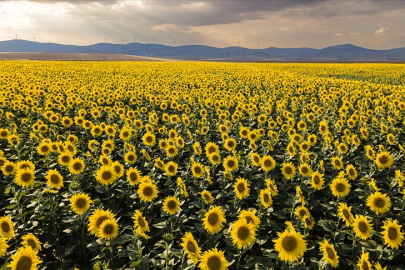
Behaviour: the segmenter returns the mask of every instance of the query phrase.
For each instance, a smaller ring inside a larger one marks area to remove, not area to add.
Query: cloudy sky
[[[276,1],[268,0],[254,1],[226,0],[228,1],[210,0],[201,1],[197,0],[172,1],[168,0],[155,1],[151,0],[67,0],[63,1],[51,0],[7,1],[0,0],[0,40],[8,40],[16,38],[41,42],[52,42],[66,44],[87,45],[106,41],[110,43],[128,43],[136,41],[142,43],[156,43],[168,45],[178,45],[199,44],[220,47],[239,45],[247,48],[286,47],[306,47],[317,48],[348,43],[372,49],[384,49],[405,47],[405,0],[282,0]]]

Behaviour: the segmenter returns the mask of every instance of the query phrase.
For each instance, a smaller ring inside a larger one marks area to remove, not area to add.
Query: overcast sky
[[[219,47],[232,46],[240,46],[249,48],[284,47],[306,47],[317,48],[348,43],[372,49],[384,49],[405,47],[405,0],[316,0],[244,1],[232,0],[180,1],[105,0],[101,1],[77,0],[56,1],[52,0],[8,1],[0,0],[0,40],[8,40],[16,38],[41,42],[52,42],[65,44],[88,45],[100,42],[119,43],[128,43],[136,41],[142,43],[156,43],[168,45],[187,45],[192,43]]]

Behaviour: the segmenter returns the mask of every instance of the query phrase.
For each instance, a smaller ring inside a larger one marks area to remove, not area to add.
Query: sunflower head
[[[180,202],[176,197],[172,196],[167,196],[163,203],[163,209],[167,214],[172,215],[176,214],[180,209]]]
[[[199,259],[201,256],[201,252],[200,248],[194,238],[192,234],[193,233],[187,232],[182,239],[182,243],[181,245],[186,253],[190,258],[193,262],[194,266],[195,265],[198,263]]]
[[[234,186],[234,191],[236,194],[237,198],[241,200],[241,199],[245,198],[249,195],[250,189],[249,190],[249,185],[246,180],[247,179],[242,178],[238,178]]]
[[[205,218],[202,219],[204,227],[209,233],[214,234],[218,233],[222,228],[223,227],[223,223],[226,222],[224,212],[223,212],[221,207],[217,206],[214,206],[213,208],[208,211],[205,215]]]
[[[246,248],[250,246],[255,240],[256,233],[255,231],[255,227],[252,223],[248,223],[245,219],[239,219],[239,220],[235,222],[231,230],[231,238],[233,243],[240,249]]]
[[[75,213],[80,215],[85,213],[90,207],[90,205],[92,202],[92,201],[88,195],[84,193],[85,194],[79,194],[73,195],[70,199],[70,205],[72,209]]]

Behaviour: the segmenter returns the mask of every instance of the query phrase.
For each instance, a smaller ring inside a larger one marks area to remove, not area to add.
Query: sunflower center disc
[[[108,218],[104,216],[103,216],[99,218],[98,219],[96,223],[97,227],[98,227],[106,220],[108,220]]]
[[[271,160],[267,159],[264,161],[264,165],[266,168],[271,167],[272,163]]]
[[[77,209],[78,208],[80,209],[83,208],[86,206],[86,200],[82,198],[80,200],[79,198],[76,202]]]
[[[308,172],[308,168],[306,167],[302,167],[302,169],[301,169],[303,174],[307,174]]]
[[[386,155],[382,155],[384,156],[379,157],[379,161],[381,164],[385,164],[388,163],[388,157]]]
[[[340,167],[341,164],[339,160],[336,160],[335,163],[336,166],[339,167]]]
[[[140,227],[144,227],[146,225],[142,217],[138,217],[138,222]]]
[[[52,183],[57,184],[59,183],[59,177],[56,175],[52,175],[50,179]]]
[[[270,198],[268,194],[264,194],[263,199],[265,203],[266,201],[266,203],[270,201]]]
[[[239,239],[243,240],[242,241],[246,239],[247,237],[248,239],[249,233],[249,229],[246,227],[241,227],[240,229],[239,227],[237,234]]]
[[[153,139],[152,136],[147,136],[146,139],[147,142],[150,143],[154,140]]]
[[[318,175],[314,176],[313,180],[316,185],[318,185],[320,182],[320,180],[318,176],[316,176]]]
[[[201,172],[201,168],[197,166],[197,167],[194,168],[194,172],[197,174],[200,174]]]
[[[350,219],[350,215],[348,211],[345,209],[342,211],[344,217],[345,217],[346,220],[349,220]]]
[[[176,207],[176,202],[174,201],[169,201],[167,205],[167,208],[171,210],[174,210]]]
[[[344,192],[346,188],[344,184],[342,183],[338,183],[336,186],[336,190],[339,192]]]
[[[6,233],[10,231],[10,227],[8,223],[7,222],[3,222],[1,225],[1,229],[5,232],[6,232]]]
[[[354,175],[355,174],[353,169],[351,169],[353,168],[349,169],[349,173],[350,175]]]
[[[70,157],[68,156],[64,156],[63,155],[62,160],[64,163],[68,163],[70,161]]]
[[[29,173],[23,173],[21,177],[21,180],[24,182],[29,182],[31,179],[31,174]]]
[[[112,173],[109,171],[104,171],[102,174],[103,181],[104,180],[110,180],[112,176]]]
[[[8,172],[12,172],[14,169],[14,167],[12,166],[8,166],[4,169]]]
[[[118,175],[119,174],[121,173],[121,168],[119,166],[115,166],[117,167],[114,167],[114,169]]]
[[[209,149],[208,147],[208,152],[209,154],[217,151],[216,150],[214,147],[210,147]]]
[[[297,244],[296,238],[293,236],[286,236],[282,241],[282,246],[287,252],[291,252],[292,251],[296,248]]]
[[[245,218],[248,224],[251,223],[253,223],[253,219],[250,217],[249,216],[245,217]]]
[[[237,189],[240,193],[244,192],[245,188],[244,184],[242,183],[241,183],[237,185]]]
[[[18,261],[16,268],[16,270],[27,270],[31,269],[32,261],[30,257],[26,256],[22,256]]]
[[[49,148],[47,146],[43,146],[42,148],[41,146],[41,151],[46,153],[47,151],[48,153]]]
[[[368,264],[366,260],[363,260],[362,263],[362,269],[367,270],[371,269],[370,268],[369,269]]]
[[[221,267],[221,262],[219,258],[215,256],[213,256],[208,259],[207,263],[209,270],[219,270]]]
[[[333,251],[330,247],[326,247],[326,252],[328,256],[330,259],[334,259],[335,257],[335,255]]]
[[[131,173],[130,176],[131,182],[133,182],[137,181],[138,178],[137,177],[136,173]]]
[[[82,166],[80,163],[76,163],[72,165],[74,166],[73,167],[76,171],[81,170]]]
[[[285,169],[285,173],[289,175],[290,174],[292,174],[292,168],[290,167],[286,167]]]
[[[34,240],[32,239],[28,239],[27,242],[29,245],[29,247],[30,245],[32,249],[35,249],[36,248],[36,244]]]
[[[113,229],[113,225],[108,225],[104,228],[104,232],[105,234],[109,234],[113,233],[114,227]]]
[[[219,218],[217,214],[215,213],[211,213],[208,217],[208,221],[210,225],[216,225],[217,221],[218,223]]]
[[[374,206],[378,208],[383,208],[385,204],[385,202],[382,198],[378,198],[374,200]]]
[[[261,162],[260,161],[259,157],[255,156],[254,157],[254,161],[257,163]]]
[[[145,187],[143,191],[144,195],[147,196],[151,196],[153,193],[153,189],[150,187]]]
[[[227,164],[228,166],[228,167],[232,168],[236,165],[235,164],[233,160],[229,160]]]
[[[304,217],[306,215],[306,211],[304,210],[300,210],[299,212],[299,216],[302,217]]]
[[[175,169],[174,166],[170,165],[169,167],[168,165],[168,171],[172,173],[173,173]]]
[[[358,228],[362,233],[366,233],[368,229],[367,224],[364,222],[359,222],[358,224]]]
[[[391,240],[396,240],[398,236],[398,233],[396,229],[392,227],[391,227],[389,228],[388,229],[388,238]]]
[[[188,241],[186,246],[188,251],[191,253],[195,253],[196,251],[196,249],[193,242],[189,241]]]

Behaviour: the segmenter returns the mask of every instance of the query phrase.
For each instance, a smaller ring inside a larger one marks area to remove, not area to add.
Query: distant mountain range
[[[118,44],[102,43],[86,46],[65,45],[53,43],[44,43],[21,40],[11,40],[7,41],[0,41],[0,52],[48,52],[71,53],[107,53],[169,58],[211,60],[223,60],[225,59],[238,61],[249,60],[274,60],[323,61],[321,60],[330,61],[386,61],[405,60],[405,47],[386,50],[375,50],[367,49],[349,44],[327,47],[322,49],[302,48],[277,48],[273,47],[261,49],[250,49],[236,46],[221,48],[201,45],[169,46],[157,44],[144,44],[140,43]]]

